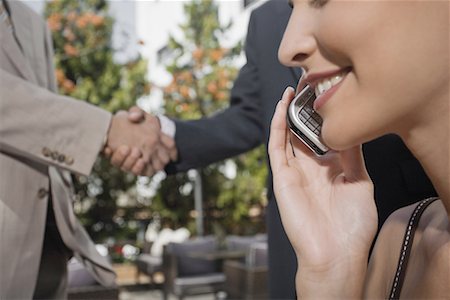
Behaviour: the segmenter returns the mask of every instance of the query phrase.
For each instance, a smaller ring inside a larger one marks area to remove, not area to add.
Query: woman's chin
[[[322,139],[325,144],[331,149],[338,151],[346,150],[359,144],[357,140],[347,133],[340,131],[339,132],[335,130],[334,131],[330,131],[326,129],[322,131]]]

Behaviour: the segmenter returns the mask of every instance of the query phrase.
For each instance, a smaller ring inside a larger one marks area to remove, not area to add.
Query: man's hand
[[[155,126],[157,123],[158,139],[154,144],[153,150],[148,160],[143,156],[140,155],[141,153],[138,148],[134,147],[129,144],[125,143],[116,148],[110,147],[106,147],[104,151],[105,155],[110,158],[112,164],[119,167],[124,171],[130,172],[136,175],[152,176],[156,172],[163,170],[169,161],[175,161],[177,158],[177,151],[175,145],[175,141],[167,135],[160,133],[159,119],[146,113],[137,107],[132,107],[127,114],[128,121],[136,125],[151,126]],[[144,141],[147,137],[143,137]]]
[[[120,111],[115,115],[113,116],[108,134],[107,141],[105,152],[113,152],[123,145],[130,147],[130,153],[127,153],[133,160],[141,158],[144,164],[148,164],[159,141],[160,128],[157,118],[149,118],[142,122],[138,123],[133,123],[128,120],[128,113],[124,111]]]

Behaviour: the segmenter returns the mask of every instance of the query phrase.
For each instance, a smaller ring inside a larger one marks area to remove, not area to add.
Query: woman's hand
[[[373,196],[373,186],[365,168],[360,145],[341,152],[332,151],[321,157],[317,157],[297,138],[290,133],[286,125],[286,117],[288,106],[294,95],[294,90],[288,87],[278,105],[272,121],[269,145],[269,153],[274,182],[274,189],[284,228],[296,252],[299,262],[299,271],[298,276],[316,276],[329,279],[330,274],[349,281],[348,272],[365,272],[369,250],[377,229],[377,214]],[[359,274],[360,277],[364,280],[364,274]],[[306,288],[300,292],[308,292]]]

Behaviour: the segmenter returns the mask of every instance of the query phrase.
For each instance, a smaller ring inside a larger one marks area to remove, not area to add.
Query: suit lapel
[[[20,47],[27,42],[33,42],[30,30],[30,23],[25,20],[30,21],[28,15],[23,15],[24,11],[20,9],[16,9],[14,2],[8,2],[10,10],[10,16],[16,38],[7,28],[4,24],[0,24],[0,28],[1,34],[4,38],[4,42],[2,42],[2,46],[9,58],[16,67],[21,75],[30,82],[37,84],[37,79],[29,63],[30,54],[33,52],[34,47]],[[25,48],[28,53],[24,53],[21,49]]]

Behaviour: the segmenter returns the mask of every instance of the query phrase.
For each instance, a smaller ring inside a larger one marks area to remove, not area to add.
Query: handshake
[[[138,107],[132,107],[128,112],[124,111],[117,112],[112,118],[105,146],[103,150],[103,154],[110,159],[111,164],[126,172],[130,172],[136,175],[151,176],[157,172],[163,170],[167,163],[177,159],[177,152],[174,140],[170,137],[161,132],[161,127],[158,118],[152,115],[146,113]]]

